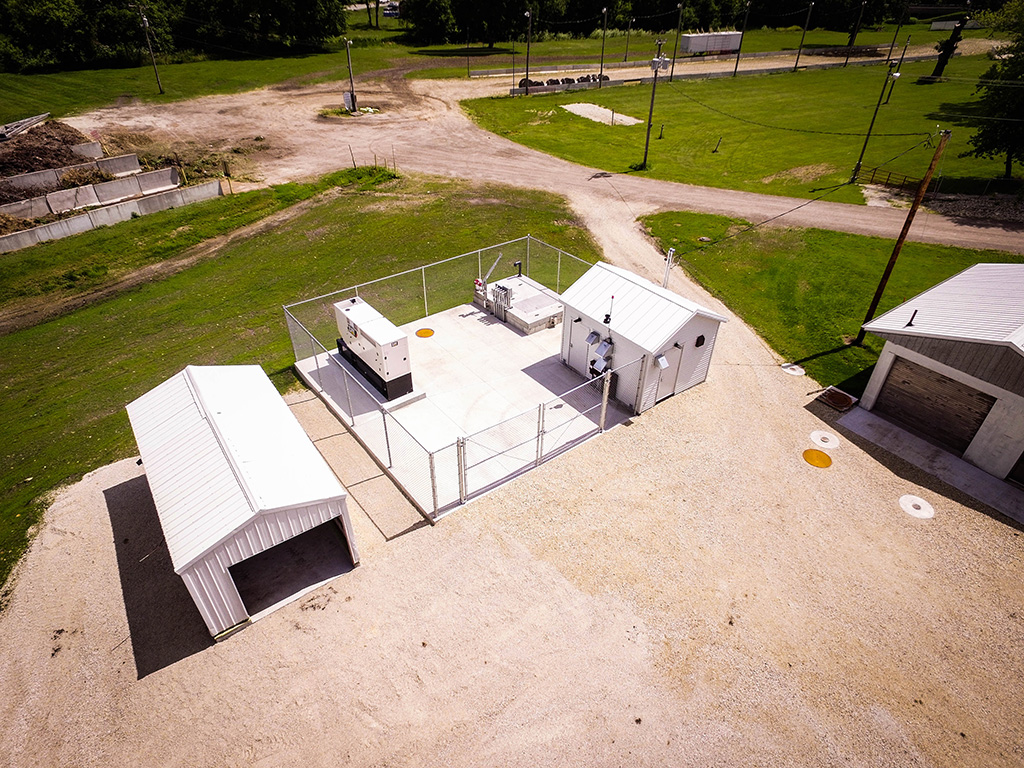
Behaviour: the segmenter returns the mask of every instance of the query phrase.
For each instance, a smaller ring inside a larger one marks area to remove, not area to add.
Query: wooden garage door
[[[958,454],[962,455],[985,419],[995,401],[993,397],[917,364],[897,357],[877,399],[874,410],[933,439]]]

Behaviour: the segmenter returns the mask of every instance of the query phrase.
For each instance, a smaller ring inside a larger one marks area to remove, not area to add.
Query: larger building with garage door
[[[977,264],[868,323],[863,328],[887,341],[860,404],[936,443],[991,474],[1024,485],[1024,264]]]

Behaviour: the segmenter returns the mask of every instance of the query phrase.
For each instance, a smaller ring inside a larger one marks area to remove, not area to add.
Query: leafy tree
[[[458,28],[452,8],[451,0],[403,0],[401,7],[402,17],[412,25],[411,36],[414,41],[420,44],[441,44],[455,41],[458,36]]]
[[[980,77],[976,92],[980,94],[979,105],[982,120],[981,125],[968,140],[972,148],[966,154],[989,158],[1002,156],[1004,160],[1004,178],[1011,178],[1014,164],[1024,163],[1024,0],[1010,0],[999,11],[980,14],[979,21],[996,31],[1007,34],[1010,43],[995,52],[996,62]]]

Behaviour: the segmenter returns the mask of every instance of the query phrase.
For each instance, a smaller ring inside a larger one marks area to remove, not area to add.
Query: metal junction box
[[[339,333],[338,351],[347,360],[387,399],[391,400],[412,392],[412,382],[408,338],[404,333],[374,308],[360,298],[357,297],[333,304]]]

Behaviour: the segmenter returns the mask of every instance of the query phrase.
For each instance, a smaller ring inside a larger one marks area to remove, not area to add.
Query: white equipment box
[[[389,400],[411,392],[412,386],[408,339],[404,333],[373,307],[360,298],[357,297],[333,304],[340,337],[338,341],[339,353],[354,366]]]

